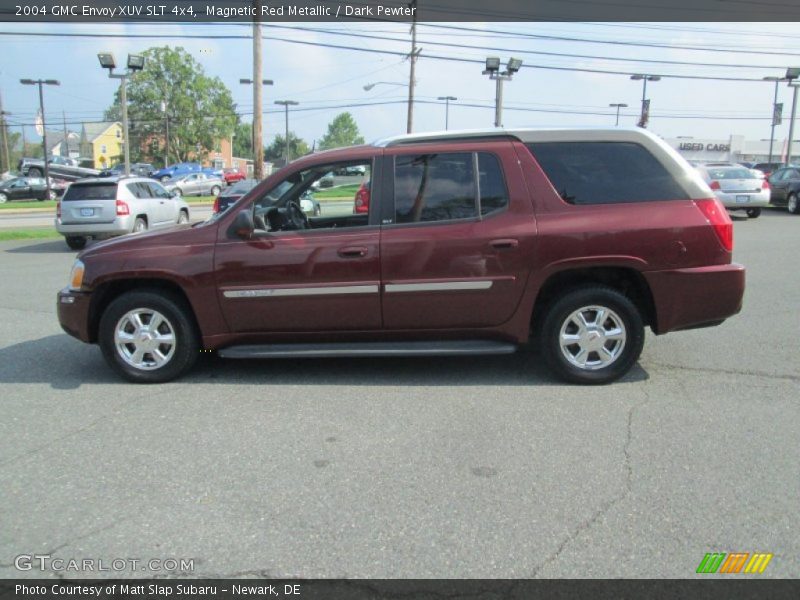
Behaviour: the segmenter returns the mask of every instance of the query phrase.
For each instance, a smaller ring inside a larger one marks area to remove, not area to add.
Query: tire
[[[630,370],[640,356],[644,341],[644,325],[639,311],[631,300],[613,288],[602,286],[588,286],[573,289],[557,299],[546,309],[539,334],[539,344],[542,357],[555,375],[567,382],[581,384],[606,384],[620,378]],[[562,336],[574,336],[574,344],[562,343]],[[605,318],[598,324],[598,309],[605,309]],[[580,316],[583,316],[584,324],[579,326]],[[605,338],[611,332],[615,333],[614,337]]]
[[[68,247],[73,250],[82,250],[85,246],[87,242],[88,238],[81,236],[66,236],[65,240]]]
[[[4,203],[7,202],[7,198],[6,194],[0,193],[0,203]]]
[[[795,214],[800,214],[800,202],[798,202],[797,194],[793,193],[788,196],[787,203],[787,209],[790,213]]]
[[[130,291],[112,301],[103,313],[100,320],[98,341],[106,360],[113,370],[129,381],[140,383],[160,383],[175,379],[190,369],[199,355],[199,337],[189,309],[183,301],[175,295],[158,291]],[[159,321],[154,330],[150,328],[155,320]],[[128,341],[120,341],[123,334]],[[164,341],[160,344],[159,337]]]
[[[321,216],[321,206],[318,204],[314,205],[313,216],[317,217]]]
[[[160,180],[163,184],[171,179],[171,177],[167,175],[165,175],[160,178]]]
[[[141,217],[137,217],[135,221],[134,226],[132,232],[135,233],[141,233],[147,231],[148,227],[147,221]]]
[[[183,193],[181,189],[177,187],[172,191],[173,196],[182,197]]]
[[[218,196],[221,190],[219,186],[215,186],[211,188],[210,192],[212,196]]]
[[[181,210],[179,216],[177,223],[182,225],[183,224],[188,224],[189,222],[189,217],[187,213],[188,212]]]
[[[27,176],[30,177],[42,177],[43,175],[43,171],[36,167],[33,167],[28,170]]]
[[[749,209],[746,209],[746,213],[749,218],[754,219],[759,217],[761,213],[761,208],[753,208]]]

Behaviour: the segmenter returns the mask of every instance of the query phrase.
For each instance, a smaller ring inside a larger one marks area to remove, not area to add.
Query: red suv
[[[642,352],[645,325],[658,334],[718,324],[741,309],[745,268],[732,262],[732,223],[723,206],[690,166],[659,138],[643,130],[604,130],[498,131],[402,136],[371,145],[329,151],[298,159],[268,178],[225,211],[200,224],[122,238],[94,245],[77,256],[68,286],[58,294],[58,315],[63,328],[78,339],[99,344],[108,363],[123,377],[138,382],[165,382],[187,371],[202,351],[214,350],[228,358],[497,354],[509,353],[532,340],[555,375],[574,383],[608,383],[627,373]],[[324,216],[308,217],[298,203],[316,181],[339,168],[362,168],[371,184],[368,213],[354,213],[350,203],[327,203]]]

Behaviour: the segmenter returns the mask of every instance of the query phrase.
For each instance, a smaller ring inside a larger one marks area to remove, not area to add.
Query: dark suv
[[[560,378],[577,383],[608,383],[625,374],[639,358],[647,325],[657,334],[718,324],[741,309],[745,268],[732,262],[732,222],[710,189],[680,156],[654,135],[642,130],[614,130],[491,131],[403,136],[368,145],[319,153],[296,160],[258,185],[229,209],[201,224],[103,242],[78,255],[67,287],[58,294],[58,315],[63,328],[78,339],[100,345],[109,364],[126,379],[142,382],[165,382],[189,370],[200,352],[213,350],[228,358],[496,354],[510,353],[533,339],[543,359]],[[304,214],[299,200],[320,179],[336,169],[361,169],[370,183],[369,212],[353,214],[352,203],[329,202],[320,218]]]

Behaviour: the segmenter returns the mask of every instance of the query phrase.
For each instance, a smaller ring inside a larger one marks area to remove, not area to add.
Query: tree
[[[328,131],[320,141],[320,149],[323,150],[347,146],[362,144],[364,143],[364,139],[359,133],[358,127],[352,115],[348,112],[344,112],[335,117],[333,121],[328,125]]]
[[[252,135],[252,123],[238,123],[235,128],[234,132],[233,147],[233,156],[241,158],[253,158]]]
[[[128,77],[127,90],[129,128],[131,141],[130,154],[133,161],[158,162],[164,155],[164,142],[166,126],[162,103],[166,102],[166,116],[169,121],[169,162],[178,162],[205,158],[220,140],[231,136],[238,121],[231,94],[219,78],[206,76],[201,66],[182,48],[165,47],[149,48],[144,52],[145,68]],[[106,120],[121,121],[120,97],[117,90],[113,104],[106,112]]]
[[[265,148],[264,155],[266,161],[274,161],[285,158],[286,150],[285,136],[277,135],[275,139],[271,145]],[[290,158],[292,160],[309,153],[310,149],[306,142],[292,132],[289,132],[289,140]]]

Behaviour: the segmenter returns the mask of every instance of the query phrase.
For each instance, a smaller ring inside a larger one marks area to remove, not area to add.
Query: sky
[[[635,126],[641,105],[642,82],[629,79],[632,73],[662,75],[662,80],[648,84],[652,131],[662,136],[728,140],[729,135],[742,135],[750,141],[769,138],[774,84],[761,78],[784,75],[787,67],[800,66],[800,46],[793,23],[419,23],[417,44],[423,51],[417,63],[414,116],[414,132],[444,130],[445,107],[439,96],[456,96],[449,113],[450,130],[493,126],[495,84],[481,73],[486,56],[522,58],[524,67],[504,87],[504,127],[614,126],[615,114],[609,103],[628,103],[621,111],[620,125]],[[123,65],[126,55],[155,46],[181,46],[189,52],[210,76],[219,77],[231,91],[242,121],[252,121],[252,87],[240,84],[239,78],[252,78],[252,25],[239,23],[189,24],[0,24],[0,40],[0,92],[12,131],[20,131],[19,123],[32,123],[39,102],[36,87],[19,85],[19,78],[59,79],[62,85],[44,89],[48,129],[60,129],[64,114],[71,130],[80,131],[80,121],[100,121],[118,86],[98,65],[97,52],[112,51]],[[264,88],[265,144],[284,131],[284,111],[274,100],[294,100],[301,103],[290,112],[290,129],[310,144],[324,136],[329,122],[340,112],[350,111],[367,141],[405,132],[410,62],[401,55],[411,50],[408,24],[370,23],[305,23],[264,24],[263,33],[263,78],[275,80],[274,86]],[[778,89],[778,102],[784,102],[784,123],[776,128],[776,140],[787,137],[792,91],[782,82]],[[82,32],[105,37],[65,37]],[[52,37],[33,37],[25,33],[59,34]],[[342,105],[396,102],[347,108]],[[752,81],[713,80],[708,77],[756,80]],[[385,81],[367,92],[363,85]],[[36,139],[32,126],[27,131],[28,140]],[[219,36],[242,36],[246,39],[223,39]],[[109,36],[156,35],[151,38]],[[180,40],[181,34],[201,37]],[[332,48],[332,44],[360,49]]]

